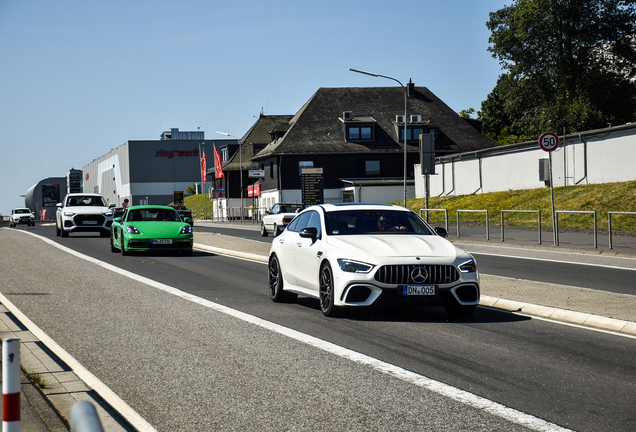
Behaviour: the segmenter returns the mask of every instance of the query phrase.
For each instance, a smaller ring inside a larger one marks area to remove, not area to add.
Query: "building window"
[[[228,149],[227,147],[223,147],[221,150],[222,156],[222,161],[224,161],[228,160]]]
[[[373,138],[372,130],[371,126],[349,126],[347,129],[347,140],[351,141],[366,140],[372,140]]]
[[[367,160],[369,161],[365,161],[365,174],[368,176],[380,176],[380,161],[378,160]]]
[[[299,164],[299,175],[302,175],[302,169],[305,168],[313,168],[314,166],[314,162],[312,161],[300,161]]]
[[[422,128],[407,128],[407,141],[419,141],[419,136],[425,133],[424,129]],[[404,140],[404,127],[400,127],[399,130],[400,141],[403,142]]]
[[[274,178],[274,162],[272,161],[270,161],[269,172],[270,170],[269,174],[270,174],[269,178],[272,179]]]

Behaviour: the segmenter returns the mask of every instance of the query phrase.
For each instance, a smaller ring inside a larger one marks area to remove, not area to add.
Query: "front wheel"
[[[114,241],[112,233],[111,232],[110,239],[110,249],[112,253],[114,253],[118,252],[117,248],[115,248],[114,243]]]
[[[268,233],[265,227],[264,223],[261,223],[261,231],[260,229],[261,236],[266,237],[268,236]]]
[[[125,250],[125,239],[120,234],[120,251],[122,256],[126,256],[130,253],[129,252]]]
[[[269,262],[269,270],[268,275],[269,293],[271,300],[278,303],[285,302],[292,302],[296,300],[297,294],[284,291],[283,288],[283,278],[278,259],[276,255],[271,255]]]
[[[328,317],[335,317],[338,313],[338,308],[335,307],[334,302],[334,281],[333,272],[329,264],[327,263],[322,266],[320,271],[319,282],[319,301],[321,310],[324,315]]]
[[[468,318],[473,314],[476,309],[476,305],[470,306],[444,306],[446,312],[450,317],[457,318]]]

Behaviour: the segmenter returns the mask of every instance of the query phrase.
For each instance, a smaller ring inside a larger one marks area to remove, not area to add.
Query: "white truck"
[[[304,209],[305,205],[298,203],[277,203],[263,216],[261,224],[261,235],[266,238],[270,232],[275,236],[279,235],[298,213]]]
[[[116,203],[107,204],[106,200],[99,194],[91,193],[72,193],[67,195],[62,202],[57,204],[56,219],[56,236],[68,237],[69,233],[78,232],[99,232],[102,237],[109,237],[113,218],[113,209]]]

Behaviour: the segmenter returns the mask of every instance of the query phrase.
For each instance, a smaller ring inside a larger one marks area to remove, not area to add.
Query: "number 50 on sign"
[[[539,140],[539,144],[542,149],[547,152],[553,151],[558,148],[559,142],[558,136],[552,132],[545,132],[540,136]]]

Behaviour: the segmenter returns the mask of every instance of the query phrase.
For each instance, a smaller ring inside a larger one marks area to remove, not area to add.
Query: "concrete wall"
[[[458,154],[436,159],[436,174],[430,176],[430,196],[463,195],[511,190],[532,189],[546,187],[546,182],[539,180],[539,165],[541,159],[549,159],[550,155],[541,149],[537,141],[493,148],[476,152]],[[595,184],[636,180],[636,124],[616,127],[576,134],[567,135],[563,145],[563,136],[558,149],[552,152],[553,181],[555,187],[583,184]],[[420,198],[425,197],[425,186],[420,167],[416,164],[416,196]]]

